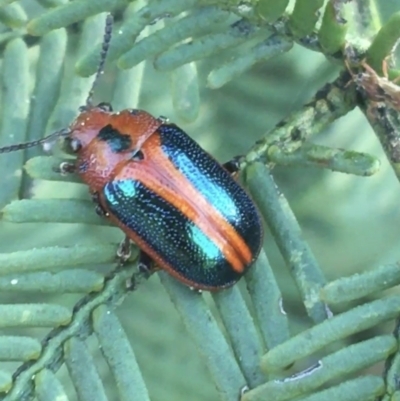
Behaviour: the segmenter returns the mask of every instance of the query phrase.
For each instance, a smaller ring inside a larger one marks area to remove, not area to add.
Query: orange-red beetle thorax
[[[76,170],[84,182],[88,184],[92,192],[100,191],[106,183],[110,181],[125,163],[135,157],[149,137],[156,131],[163,122],[144,111],[138,110],[126,110],[114,113],[97,107],[81,113],[70,127],[70,141],[76,141],[74,145],[78,146],[77,153]]]

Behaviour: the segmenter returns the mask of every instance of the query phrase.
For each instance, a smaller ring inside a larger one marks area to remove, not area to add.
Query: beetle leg
[[[120,243],[117,250],[116,255],[117,260],[119,265],[122,265],[130,258],[131,254],[131,244],[129,236],[125,236],[123,240]]]
[[[158,270],[153,260],[144,251],[140,250],[139,256],[138,267],[139,275],[142,275],[144,279],[148,279],[154,272]],[[136,289],[138,282],[138,276],[135,274],[126,280],[126,288],[131,291],[133,291]],[[126,236],[125,240],[128,238]]]
[[[95,209],[96,214],[101,217],[108,217],[109,214],[108,213],[100,204],[96,204]]]
[[[233,174],[238,172],[240,167],[240,162],[243,156],[237,156],[222,165],[229,172]]]
[[[232,175],[235,180],[236,178],[237,180],[240,167],[240,162],[243,156],[237,156],[235,157],[229,161],[223,164],[223,167]]]
[[[151,275],[156,271],[158,270],[154,262],[148,254],[143,251],[140,251],[138,266],[139,271],[144,274],[145,274],[147,278]]]
[[[96,107],[102,110],[103,111],[107,112],[111,112],[113,111],[112,106],[110,103],[106,102],[102,102],[100,103],[96,106]]]
[[[92,200],[95,204],[95,212],[101,217],[108,217],[109,215],[109,214],[100,203],[99,198],[98,192],[93,192],[92,195]]]
[[[62,162],[58,167],[54,167],[53,170],[54,171],[60,173],[61,175],[65,175],[75,173],[76,171],[76,165],[73,163],[66,162]]]

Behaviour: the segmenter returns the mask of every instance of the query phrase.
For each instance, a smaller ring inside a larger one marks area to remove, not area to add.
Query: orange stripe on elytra
[[[252,261],[252,254],[250,249],[235,229],[202,195],[184,175],[180,173],[162,152],[159,142],[159,136],[155,135],[147,140],[141,149],[144,154],[144,159],[139,162],[132,161],[123,165],[114,178],[115,179],[131,178],[139,181],[152,191],[170,203],[186,217],[197,225],[219,248],[235,272],[242,273],[244,269]]]

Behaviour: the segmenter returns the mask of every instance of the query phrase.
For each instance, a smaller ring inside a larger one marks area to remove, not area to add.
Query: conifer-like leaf
[[[97,215],[87,189],[77,177],[56,172],[61,162],[74,160],[57,143],[0,156],[0,400],[148,400],[300,401],[397,399],[398,395],[400,298],[394,288],[399,284],[399,212],[400,144],[399,88],[394,80],[399,74],[391,57],[400,38],[399,23],[400,2],[323,0],[245,0],[37,0],[37,4],[8,0],[0,0],[1,88],[0,147],[39,139],[70,124],[77,115],[91,88],[99,62],[106,14],[113,13],[115,22],[106,68],[95,91],[95,100],[111,102],[115,111],[139,107],[157,116],[167,115],[222,163],[240,153],[241,181],[257,204],[265,224],[265,247],[247,275],[235,287],[212,294],[198,294],[161,271],[149,277],[137,269],[138,253],[135,245],[125,266],[117,265],[116,252],[123,233],[107,220]]]

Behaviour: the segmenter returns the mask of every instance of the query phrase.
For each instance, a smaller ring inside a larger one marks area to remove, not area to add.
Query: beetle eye
[[[66,138],[65,141],[65,143],[67,151],[74,153],[76,153],[80,151],[82,147],[81,141],[76,138]]]

